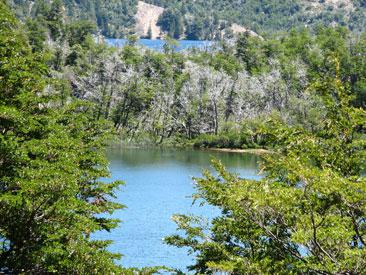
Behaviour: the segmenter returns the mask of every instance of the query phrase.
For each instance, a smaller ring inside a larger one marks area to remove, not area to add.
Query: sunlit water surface
[[[210,41],[190,40],[179,40],[178,42],[177,40],[177,45],[174,50],[180,51],[194,49],[198,49],[203,50],[210,49],[214,44],[214,43]],[[166,41],[162,40],[143,39],[139,39],[136,44],[156,51],[163,51]],[[127,44],[128,40],[126,39],[106,39],[107,44],[113,46],[122,47]]]
[[[110,246],[110,250],[124,255],[120,263],[125,267],[139,267],[163,265],[184,270],[189,265],[194,264],[194,255],[187,255],[187,249],[180,249],[166,245],[162,240],[165,236],[175,233],[176,225],[171,219],[172,215],[178,213],[199,215],[211,218],[219,214],[218,210],[209,206],[201,207],[197,204],[192,205],[191,195],[195,192],[192,177],[199,177],[202,173],[202,169],[210,169],[210,162],[212,158],[220,159],[230,171],[237,173],[243,178],[258,179],[258,157],[251,154],[245,154],[198,150],[158,149],[129,149],[117,147],[109,150],[108,155],[113,180],[123,180],[126,184],[117,193],[117,201],[126,205],[126,209],[117,212],[112,216],[122,220],[121,225],[110,233],[102,232],[95,235],[100,239],[110,239],[115,242]]]

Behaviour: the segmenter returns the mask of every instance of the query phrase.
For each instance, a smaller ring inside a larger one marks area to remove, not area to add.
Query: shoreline
[[[202,150],[214,151],[221,152],[238,153],[248,153],[258,155],[268,154],[273,153],[272,151],[265,149],[239,149],[221,148],[205,148]]]
[[[220,152],[233,153],[237,153],[241,154],[246,153],[257,155],[259,155],[270,154],[275,153],[271,150],[260,148],[255,149],[255,148],[242,149],[238,148],[235,149],[231,148],[214,148],[204,147],[198,148],[191,145],[188,145],[178,146],[175,144],[168,144],[170,145],[164,144],[159,145],[153,144],[129,144],[117,143],[113,143],[109,146],[113,148],[116,144],[119,147],[130,149],[134,149],[155,148],[167,148],[186,149],[190,149],[204,151],[213,151]]]

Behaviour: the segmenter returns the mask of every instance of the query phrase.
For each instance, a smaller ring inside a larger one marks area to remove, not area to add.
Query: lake
[[[177,41],[178,45],[176,49],[178,51],[188,50],[194,48],[203,50],[206,49],[210,48],[213,44],[214,43],[210,41],[188,40],[181,40]],[[166,41],[162,40],[140,39],[139,39],[137,43],[138,45],[146,47],[153,50],[159,51],[163,51],[163,47]],[[106,39],[107,44],[112,45],[110,46],[122,47],[126,44],[128,40],[126,39]]]
[[[113,180],[123,180],[126,184],[117,193],[118,200],[129,208],[116,212],[112,217],[122,219],[121,225],[110,233],[102,232],[96,234],[96,238],[113,240],[114,244],[109,247],[111,251],[124,254],[121,263],[124,267],[138,267],[162,265],[185,270],[186,266],[194,263],[194,256],[187,255],[187,250],[165,245],[162,240],[165,236],[176,233],[175,223],[171,220],[171,216],[176,213],[200,215],[211,218],[219,214],[218,210],[209,206],[199,207],[199,205],[192,205],[191,197],[194,192],[194,186],[192,178],[200,176],[203,169],[210,168],[210,161],[213,157],[221,160],[231,172],[238,173],[241,177],[255,179],[260,178],[257,174],[259,157],[251,154],[246,154],[188,149],[129,149],[117,147],[107,151]]]

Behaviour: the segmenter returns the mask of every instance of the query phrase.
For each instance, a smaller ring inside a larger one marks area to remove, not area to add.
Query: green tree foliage
[[[329,59],[336,54],[341,64],[340,78],[343,83],[348,83],[355,106],[365,106],[364,93],[365,57],[362,53],[365,45],[364,35],[355,35],[344,28],[322,28],[318,27],[315,34],[305,29],[292,31],[262,38],[247,34],[238,37],[235,43],[223,42],[209,50],[193,50],[185,52],[177,52],[175,41],[168,38],[161,52],[141,49],[138,45],[136,36],[130,36],[126,46],[122,48],[109,48],[101,44],[97,45],[88,39],[73,46],[65,64],[70,66],[65,74],[71,80],[74,94],[81,98],[95,102],[98,106],[98,115],[112,120],[117,129],[134,139],[144,135],[143,141],[179,140],[184,139],[189,143],[194,143],[199,147],[254,147],[271,145],[257,131],[257,126],[252,127],[251,121],[261,120],[272,113],[276,113],[288,123],[292,125],[297,124],[307,128],[318,127],[316,122],[321,119],[323,105],[316,95],[304,93],[306,86],[318,79],[335,75],[335,69]]]
[[[176,42],[168,37],[163,52],[141,50],[137,45],[137,37],[130,35],[127,45],[121,49],[114,49],[94,42],[90,34],[95,31],[93,21],[106,36],[126,35],[130,32],[136,1],[35,1],[31,10],[28,1],[14,1],[18,16],[33,16],[26,23],[27,38],[20,25],[1,1],[0,11],[0,272],[24,273],[116,273],[133,274],[136,270],[123,270],[112,262],[118,256],[106,251],[107,243],[91,239],[89,235],[98,230],[110,230],[118,223],[103,216],[122,206],[108,201],[118,183],[103,184],[98,179],[108,176],[106,160],[101,152],[111,133],[109,120],[126,137],[147,136],[159,144],[170,138],[194,140],[197,147],[278,147],[273,154],[266,156],[263,168],[265,175],[261,181],[248,181],[226,172],[220,164],[216,165],[220,177],[206,173],[205,178],[197,180],[198,198],[222,209],[222,215],[214,220],[211,226],[204,227],[196,217],[176,216],[177,225],[188,235],[167,238],[170,244],[189,247],[198,254],[196,265],[191,268],[198,272],[228,271],[236,274],[361,273],[365,268],[365,179],[361,174],[365,167],[365,110],[366,89],[365,34],[356,35],[341,27],[292,30],[288,33],[262,38],[244,34],[232,45],[224,43],[211,51],[176,52]],[[168,8],[158,22],[172,37],[179,38],[183,35],[190,39],[219,39],[234,21],[258,30],[276,30],[311,23],[337,21],[345,25],[338,13],[324,11],[308,21],[307,10],[296,1],[245,1],[196,1],[148,1]],[[357,21],[350,28],[356,31],[362,21],[363,1],[354,1]],[[265,124],[262,117],[272,115],[277,118]],[[155,272],[155,268],[140,272]]]
[[[48,28],[47,28],[42,24],[40,20],[32,19],[28,19],[26,22],[26,26],[28,34],[29,40],[30,45],[32,46],[32,50],[35,52],[39,52],[43,50],[44,48],[44,44],[46,40],[47,36]]]
[[[47,12],[46,17],[52,40],[56,40],[61,36],[63,31],[62,28],[64,21],[65,14],[64,13],[64,9],[63,2],[60,0],[53,0],[51,4],[48,13]]]
[[[302,127],[287,126],[277,120],[270,121],[266,131],[281,148],[277,151],[265,156],[262,168],[265,176],[260,180],[243,180],[232,174],[228,173],[220,163],[214,163],[219,176],[215,177],[206,171],[204,179],[197,179],[197,193],[194,199],[200,199],[221,209],[222,215],[214,219],[210,227],[204,226],[199,218],[177,215],[175,220],[185,236],[177,235],[166,238],[167,243],[180,247],[186,246],[198,254],[196,264],[190,268],[201,273],[219,271],[231,272],[237,274],[362,274],[366,268],[366,233],[365,220],[366,212],[365,193],[366,179],[364,175],[366,151],[366,141],[364,135],[366,124],[366,111],[351,105],[352,97],[340,80],[339,62],[332,59],[330,63],[337,68],[335,75],[320,79],[308,88],[308,92],[317,93],[321,96],[325,109],[319,130],[313,131],[307,130]]]
[[[255,73],[262,72],[268,57],[264,55],[262,47],[257,47],[262,44],[261,38],[251,36],[251,34],[247,32],[239,36],[236,43],[236,56],[240,61],[244,63],[246,70],[250,73]]]
[[[60,92],[52,87],[57,85],[48,79],[49,70],[45,65],[42,55],[32,53],[20,24],[16,21],[2,0],[0,6],[0,189],[0,272],[41,274],[46,273],[79,274],[118,273],[121,269],[113,262],[119,256],[106,251],[109,241],[99,241],[89,237],[93,232],[101,230],[110,230],[117,225],[117,221],[106,218],[101,214],[110,213],[123,206],[111,202],[110,197],[121,182],[103,183],[98,179],[108,176],[107,161],[103,153],[104,147],[111,134],[109,124],[101,120],[93,120],[91,105],[74,101],[65,105],[60,97]]]
[[[162,6],[168,9],[175,9],[183,15],[183,20],[186,32],[186,37],[192,39],[221,39],[223,29],[228,35],[232,23],[236,23],[246,27],[259,33],[284,31],[293,28],[300,28],[306,26],[312,28],[320,24],[326,26],[336,23],[340,26],[347,26],[352,30],[356,32],[363,31],[365,23],[364,9],[364,5],[362,1],[354,1],[342,4],[337,3],[333,5],[326,1],[319,1],[318,6],[311,6],[315,2],[286,0],[278,2],[267,0],[260,1],[252,0],[243,1],[201,0],[197,1],[161,0],[147,0],[146,2]]]
[[[63,0],[58,1],[38,0],[34,1],[14,0],[9,1],[19,17],[24,18],[31,16],[37,16],[41,14],[49,13],[51,11],[50,15],[54,24],[51,25],[53,29],[53,34],[57,35],[58,31],[57,26],[57,22],[59,13],[61,10],[67,20],[67,21],[84,20],[90,21],[97,25],[102,34],[109,37],[119,37],[127,35],[132,31],[134,23],[134,15],[136,14],[137,0],[118,0],[108,1],[94,0],[90,1]]]
[[[175,39],[179,39],[183,33],[183,26],[182,17],[180,13],[174,10],[168,9],[166,9],[159,18],[157,25],[161,27],[161,29],[165,32],[171,37]]]
[[[283,0],[279,2],[268,0],[256,1],[258,0],[234,1],[209,0],[183,1],[177,0],[146,0],[145,2],[157,5],[166,8],[160,20],[163,27],[171,37],[178,38],[184,33],[188,39],[221,39],[223,32],[230,36],[230,28],[233,22],[260,33],[283,31],[293,28],[308,26],[312,28],[320,24],[327,26],[335,23],[341,26],[346,26],[351,30],[355,32],[363,31],[366,22],[364,1],[343,1],[346,3],[339,3],[328,1]],[[86,20],[94,22],[103,35],[110,37],[122,37],[132,33],[135,22],[134,18],[137,8],[137,0],[115,0],[111,1],[93,0],[62,0],[66,16],[72,20]],[[25,18],[29,16],[33,16],[39,11],[49,10],[51,1],[45,0],[28,1],[24,0],[9,0],[18,16]]]
[[[82,20],[80,21],[73,22],[67,25],[67,29],[68,33],[67,35],[68,39],[68,43],[71,47],[75,45],[76,44],[83,44],[87,37],[88,36],[96,31],[96,27],[93,23],[89,21]]]

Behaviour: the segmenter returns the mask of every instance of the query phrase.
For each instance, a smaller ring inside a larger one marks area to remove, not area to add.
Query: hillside
[[[159,18],[164,11],[164,8],[159,7],[154,5],[148,4],[142,1],[138,2],[136,17],[135,15],[136,25],[135,29],[138,35],[142,37],[146,37],[154,39],[161,37],[161,28],[157,24]]]
[[[147,0],[147,2],[167,8],[166,13],[169,11],[177,17],[183,22],[185,29],[191,30],[194,35],[202,38],[214,38],[218,29],[227,29],[234,23],[241,25],[258,33],[282,31],[301,26],[313,27],[320,24],[325,25],[338,25],[347,26],[350,30],[358,32],[362,30],[366,24],[366,2],[361,0],[289,0],[277,1],[265,0],[261,1],[253,0],[238,1],[230,0],[226,1],[216,0],[205,0],[187,1],[183,2],[175,0]]]
[[[71,20],[86,19],[96,23],[100,31],[104,36],[111,37],[123,37],[130,33],[133,33],[135,25],[135,15],[137,11],[137,0],[113,0],[109,1],[95,0],[36,0],[32,1],[28,0],[6,0],[18,17],[23,19],[29,16],[34,17],[38,16],[44,10],[49,8],[51,4],[56,5],[60,1],[64,6],[67,17]]]
[[[355,32],[360,32],[366,24],[366,2],[362,0],[290,0],[276,1],[266,0],[260,1],[254,0],[228,1],[216,0],[192,0],[188,1],[170,0],[147,0],[143,2],[135,0],[118,0],[108,1],[94,0],[88,1],[66,0],[56,0],[52,2],[62,1],[69,19],[88,19],[95,22],[103,35],[111,37],[122,37],[135,32],[146,37],[150,26],[154,38],[159,36],[161,30],[175,38],[202,39],[220,39],[224,32],[228,37],[240,26],[260,34],[271,32],[285,31],[295,27],[314,27],[320,24],[328,26],[340,25],[345,26]],[[33,1],[21,0],[9,0],[17,15],[22,18],[37,15],[37,9],[42,8],[42,0]]]

